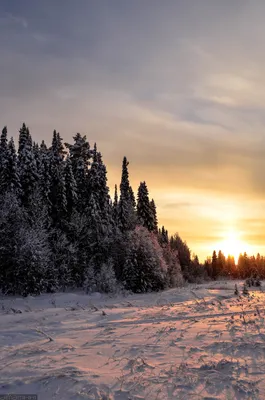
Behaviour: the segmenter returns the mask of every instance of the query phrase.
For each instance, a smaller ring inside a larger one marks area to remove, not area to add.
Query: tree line
[[[130,183],[127,157],[123,157],[120,186],[115,185],[114,199],[111,199],[107,182],[107,170],[96,144],[91,147],[86,137],[78,133],[73,138],[73,143],[64,143],[60,133],[54,130],[49,147],[43,139],[40,144],[33,141],[28,127],[24,123],[19,131],[17,150],[13,138],[8,139],[7,128],[3,128],[0,141],[0,290],[6,294],[38,294],[42,292],[52,292],[69,288],[84,288],[87,292],[94,291],[112,292],[125,289],[135,292],[144,292],[182,285],[185,281],[198,283],[208,279],[216,279],[220,277],[245,278],[256,275],[265,279],[265,259],[260,255],[249,257],[245,253],[239,257],[238,266],[232,256],[226,257],[219,251],[201,265],[197,256],[192,254],[186,242],[177,234],[169,236],[165,226],[159,227],[155,201],[149,198],[149,192],[146,182],[140,182],[136,197]]]
[[[92,148],[86,137],[78,133],[73,138],[73,143],[64,143],[60,133],[54,130],[50,147],[43,140],[40,144],[33,142],[29,129],[24,122],[19,131],[17,151],[13,138],[8,139],[7,128],[2,129],[0,142],[0,287],[3,293],[29,295],[82,286],[87,292],[96,290],[110,292],[123,288],[136,292],[143,292],[177,286],[183,283],[183,270],[177,250],[186,244],[177,236],[169,238],[165,226],[159,229],[155,201],[150,199],[146,182],[141,182],[136,197],[130,184],[128,167],[129,163],[125,156],[122,163],[121,180],[119,187],[115,186],[114,200],[111,199],[107,182],[107,170],[96,144]]]
[[[226,277],[234,279],[245,279],[253,277],[254,278],[265,279],[265,257],[259,254],[250,256],[245,252],[240,254],[237,263],[236,262],[233,256],[229,255],[226,258],[220,249],[219,252],[213,251],[213,255],[206,260],[204,264],[205,272],[209,279],[217,279],[221,277]]]

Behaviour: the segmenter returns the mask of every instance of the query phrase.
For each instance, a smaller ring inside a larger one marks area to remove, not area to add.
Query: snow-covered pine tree
[[[82,134],[78,133],[73,137],[74,141],[74,144],[65,143],[66,148],[69,149],[69,153],[72,164],[73,172],[76,179],[76,174],[79,167],[79,162],[80,158],[83,160],[84,164],[84,168],[88,169],[87,168],[90,164],[90,160],[92,156],[92,152],[90,149],[90,145],[86,138],[86,136],[82,136],[80,135]]]
[[[34,142],[33,143],[33,152],[37,168],[38,172],[40,170],[41,166],[41,165],[40,148],[38,143]]]
[[[50,196],[51,212],[51,217],[54,225],[62,226],[63,223],[66,216],[67,211],[66,188],[65,189],[64,159],[65,151],[63,147],[62,140],[59,133],[54,130],[53,135],[52,145],[50,149],[50,157],[51,159],[50,168],[51,184],[49,196]]]
[[[66,152],[63,145],[63,140],[61,137],[59,132],[56,132],[56,130],[53,131],[53,136],[51,150],[53,155],[54,163],[55,161],[58,165],[59,164],[64,160],[64,156],[66,155]]]
[[[72,164],[69,155],[66,159],[65,167],[64,171],[65,175],[65,186],[66,194],[67,210],[67,214],[68,220],[70,220],[73,212],[75,209],[77,202],[77,188],[75,179],[73,173],[72,168]]]
[[[131,205],[132,203],[133,210],[137,209],[136,208],[136,203],[135,196],[133,190],[131,186],[129,186],[129,198]]]
[[[39,149],[40,165],[39,176],[40,174],[39,181],[39,190],[43,200],[43,203],[45,206],[49,215],[51,215],[51,167],[52,153],[47,147],[44,141],[42,141]]]
[[[72,165],[73,174],[76,181],[78,201],[77,199],[77,207],[80,212],[85,212],[86,202],[87,204],[88,188],[88,181],[87,177],[88,171],[88,167],[90,164],[90,160],[92,156],[92,152],[90,149],[90,145],[85,136],[81,136],[79,132],[73,137],[74,141],[74,144],[65,143],[66,148],[69,149],[69,154]]]
[[[154,224],[154,218],[153,211],[151,207],[149,199],[149,195],[147,186],[145,182],[141,182],[138,190],[137,203],[137,215],[139,220],[141,224],[151,232],[152,230],[153,232]]]
[[[20,130],[19,131],[19,142],[18,153],[20,159],[22,152],[28,141],[30,135],[29,130],[24,122]]]
[[[3,292],[11,294],[20,294],[24,295],[31,294],[38,294],[46,290],[53,285],[54,275],[52,272],[52,264],[47,232],[40,224],[32,225],[28,217],[25,209],[20,206],[15,193],[7,193],[3,201],[0,211],[0,279]]]
[[[83,286],[87,293],[92,292],[96,290],[101,292],[110,293],[114,293],[117,288],[117,281],[116,279],[112,261],[110,258],[106,263],[103,263],[99,271],[97,271],[97,266],[93,265],[93,261],[89,264],[85,271],[85,277]]]
[[[8,293],[15,283],[16,276],[15,275],[16,265],[16,261],[14,258],[15,244],[15,240],[16,236],[24,222],[24,215],[19,204],[19,201],[15,193],[7,193],[1,197],[0,220],[0,287],[4,293]]]
[[[8,143],[7,152],[8,161],[7,168],[7,191],[15,194],[17,198],[20,198],[21,194],[21,187],[18,168],[17,159],[17,155],[13,138],[12,136]]]
[[[162,226],[161,231],[159,228],[158,236],[159,242],[161,246],[167,245],[169,244],[168,231],[164,228],[166,227]]]
[[[80,213],[84,213],[86,208],[88,195],[88,170],[84,160],[81,156],[79,158],[76,163],[77,164],[74,175],[76,181],[77,191],[77,208]]]
[[[90,240],[90,248],[94,250],[91,253],[91,257],[96,257],[98,261],[93,263],[100,265],[108,258],[109,248],[113,226],[112,214],[111,210],[110,201],[109,190],[107,183],[106,168],[102,161],[102,158],[95,144],[93,152],[93,159],[88,176],[89,181],[88,188],[89,186],[87,206],[87,213],[89,221]]]
[[[5,126],[2,131],[0,139],[0,194],[5,194],[7,190],[9,184],[8,183],[8,156],[7,135],[7,127]]]
[[[136,225],[135,201],[132,189],[129,182],[129,176],[128,167],[129,163],[126,157],[124,157],[122,167],[122,174],[120,188],[119,214],[119,221],[120,229],[124,232],[128,230],[134,229]]]
[[[153,198],[150,203],[150,205],[152,212],[152,220],[151,231],[155,232],[153,233],[158,233],[158,225],[157,212],[155,202]]]
[[[154,239],[146,228],[142,227],[136,227],[134,230],[128,233],[129,237],[127,245],[127,253],[123,273],[123,281],[126,288],[135,292],[145,292],[153,290],[156,291],[164,288],[166,283],[167,267],[166,263],[163,257],[162,250],[159,245]]]
[[[29,130],[24,123],[22,127],[19,132],[19,139],[18,162],[18,166],[20,179],[21,189],[21,198],[23,206],[27,208],[31,206],[32,197],[36,189],[39,178],[36,162],[33,151],[32,140]]]
[[[115,226],[118,226],[119,221],[119,217],[118,202],[119,204],[118,197],[117,186],[115,183],[114,199],[113,203],[112,208],[113,219]]]

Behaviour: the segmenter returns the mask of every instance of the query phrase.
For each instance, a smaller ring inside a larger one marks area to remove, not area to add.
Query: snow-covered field
[[[115,400],[136,399],[206,399],[265,399],[265,296],[259,288],[250,292],[250,297],[235,297],[234,292],[234,282],[216,282],[208,284],[169,290],[162,293],[113,297],[97,294],[91,296],[80,293],[62,293],[22,299],[11,297],[0,299],[0,394],[15,393],[37,393],[39,400],[56,399],[111,399]],[[241,293],[242,282],[237,282]]]

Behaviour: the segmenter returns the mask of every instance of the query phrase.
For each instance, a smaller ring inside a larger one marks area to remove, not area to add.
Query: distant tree
[[[217,275],[224,275],[225,273],[226,259],[224,255],[221,250],[219,250],[217,258]]]
[[[230,255],[228,255],[227,259],[226,257],[225,267],[225,271],[224,271],[226,276],[229,276],[235,278],[237,277],[237,273],[235,261],[234,257]]]
[[[219,272],[218,268],[218,264],[217,257],[215,249],[213,252],[212,259],[212,278],[215,279],[217,278]]]
[[[251,266],[250,261],[248,257],[246,251],[243,255],[241,254],[239,255],[238,264],[238,269],[239,277],[243,279],[247,278],[247,277],[251,276]]]
[[[200,263],[197,255],[194,254],[191,261],[189,266],[184,267],[183,271],[183,275],[184,279],[190,283],[201,283],[206,279],[208,274],[206,270]]]
[[[211,257],[207,257],[207,258],[204,263],[204,267],[205,273],[208,278],[212,279],[212,259]]]

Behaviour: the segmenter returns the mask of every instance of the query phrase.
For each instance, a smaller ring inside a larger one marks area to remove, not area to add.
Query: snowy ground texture
[[[180,399],[186,400],[199,399],[209,400],[218,399],[265,399],[265,293],[258,288],[250,292],[250,297],[238,297],[234,295],[234,282],[215,282],[195,287],[191,286],[153,294],[110,297],[98,294],[90,296],[80,293],[62,293],[22,299],[11,297],[0,299],[0,394],[15,393],[37,393],[39,400],[55,399],[101,399],[122,400],[145,399],[149,400]],[[241,293],[243,282],[237,282]]]

